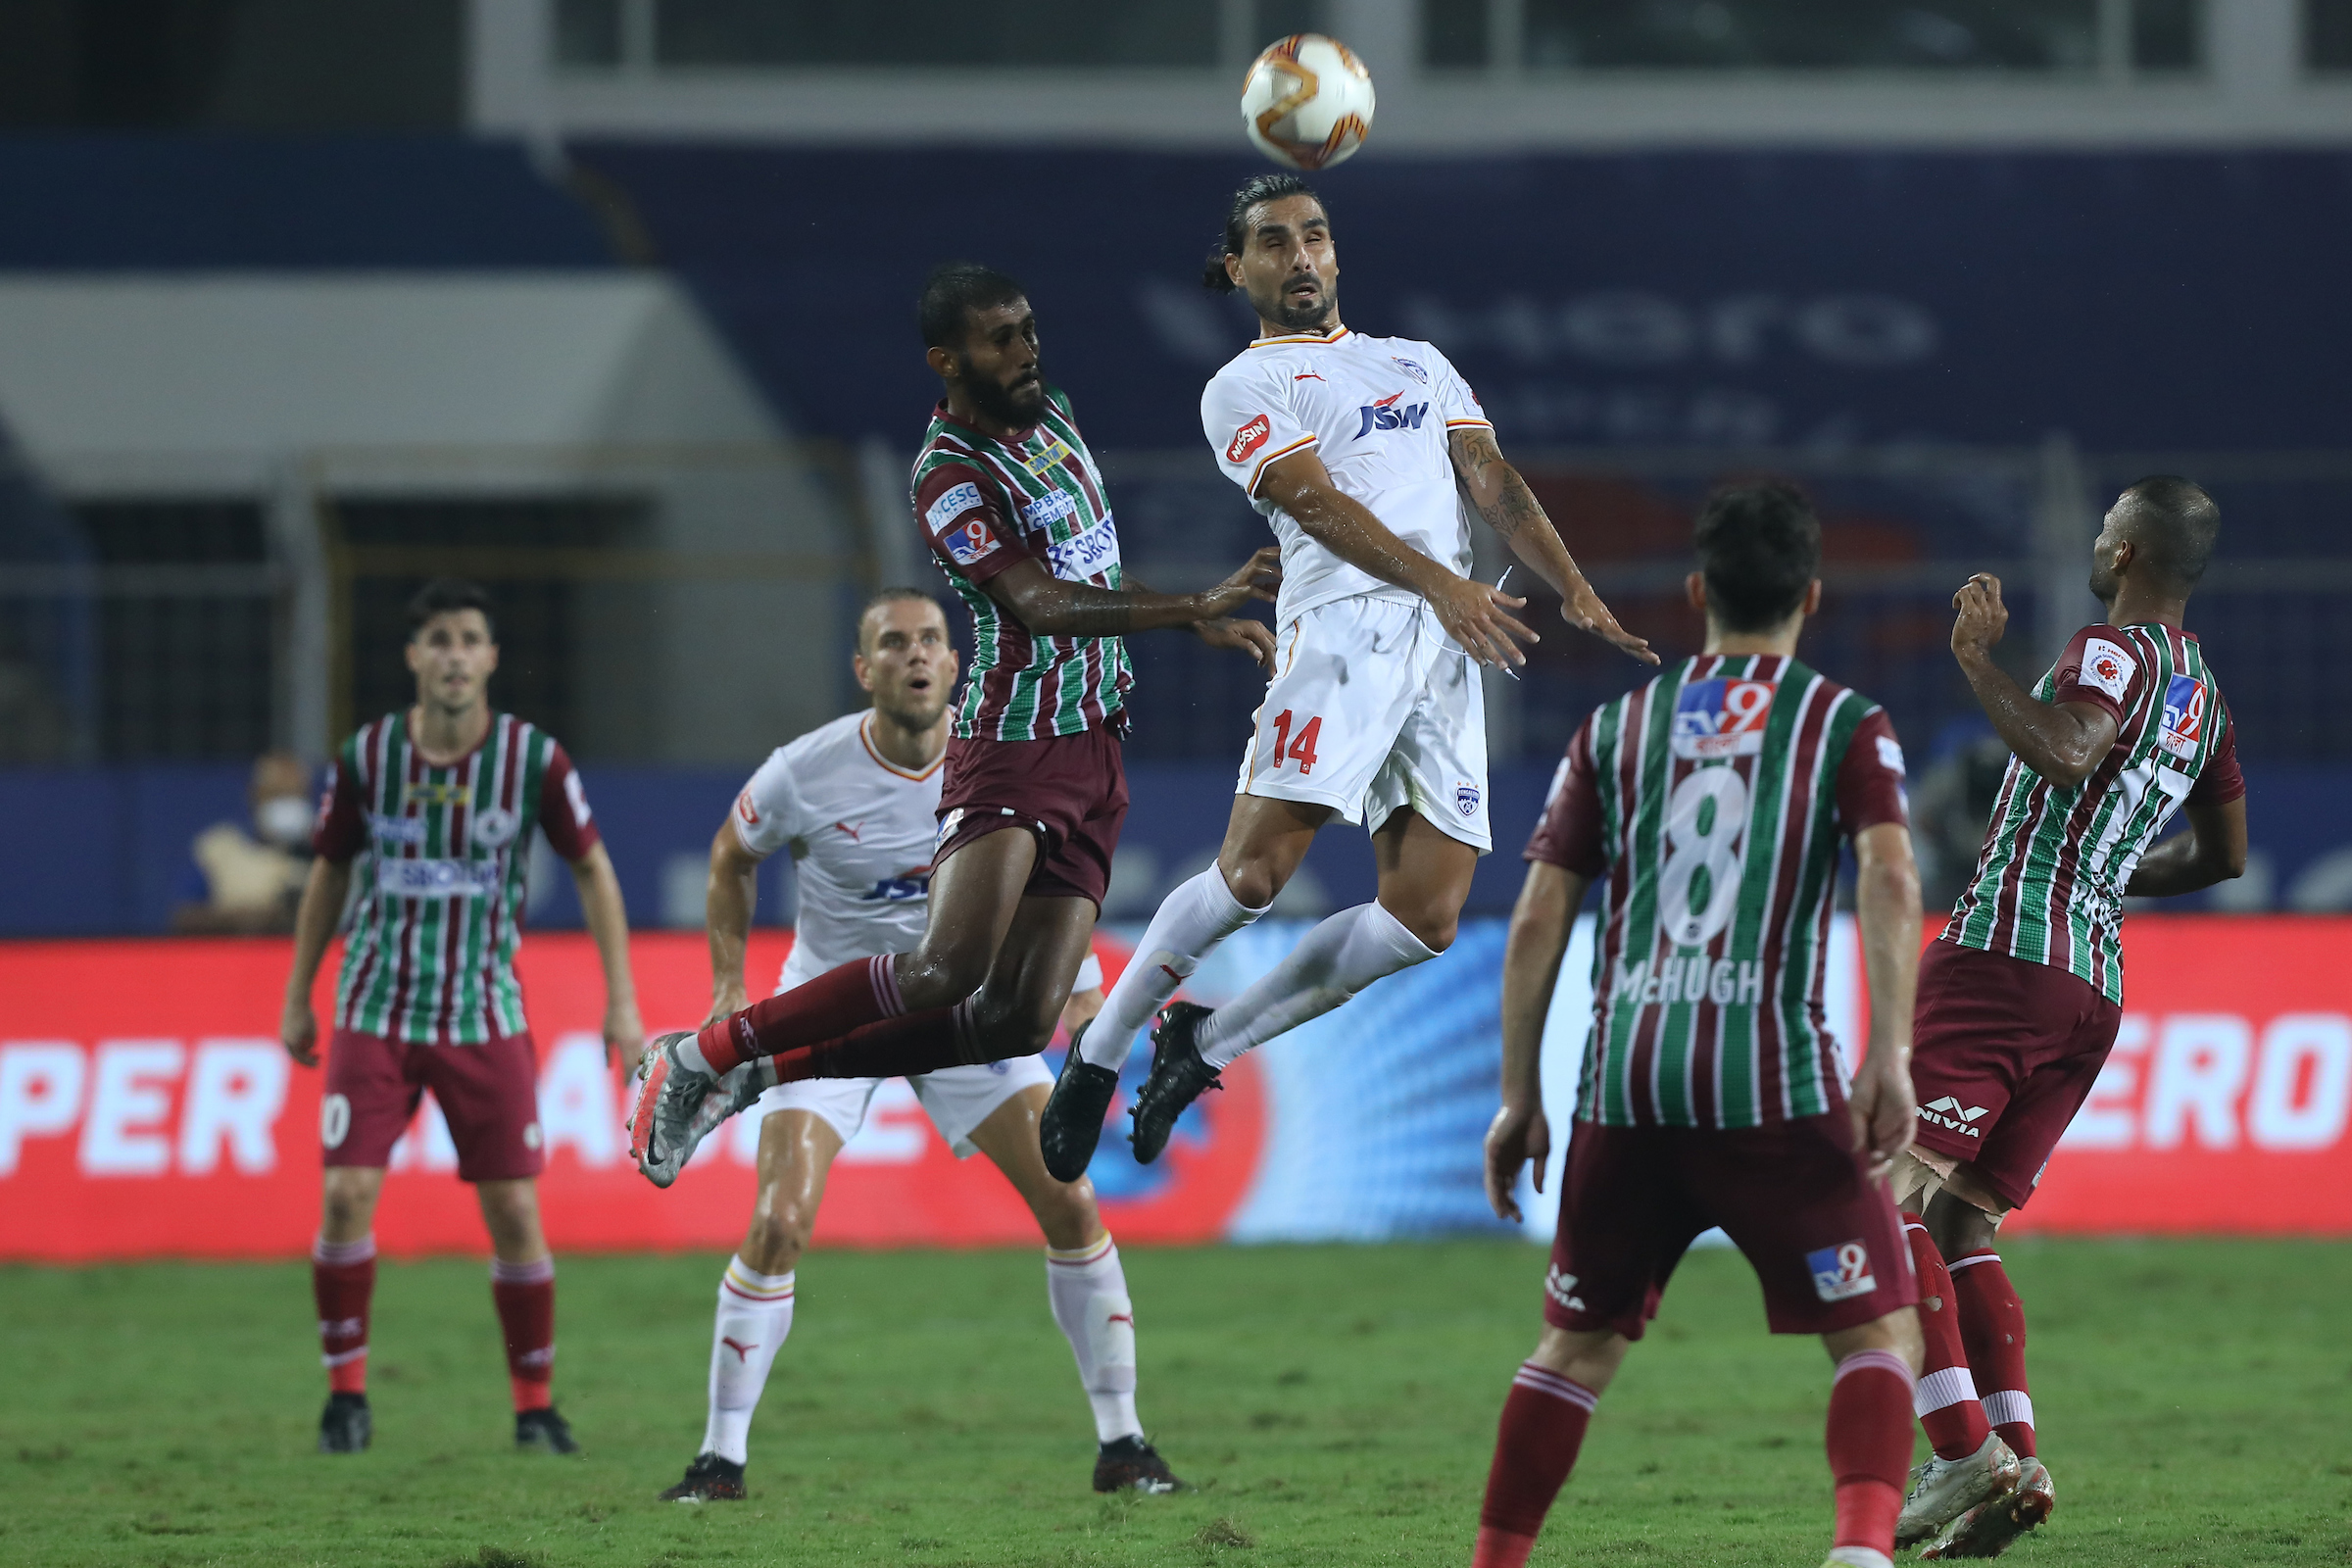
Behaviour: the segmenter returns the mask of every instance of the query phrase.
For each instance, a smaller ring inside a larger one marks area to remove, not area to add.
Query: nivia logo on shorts
[[[1866,1248],[1860,1240],[1807,1252],[1805,1259],[1819,1299],[1834,1302],[1869,1294],[1877,1288]]]
[[[1369,405],[1360,406],[1358,412],[1361,421],[1355,438],[1359,439],[1374,430],[1416,429],[1420,427],[1429,406],[1425,403],[1399,408],[1395,407],[1404,394],[1400,391]]]
[[[1548,1269],[1544,1283],[1544,1289],[1547,1296],[1566,1309],[1579,1312],[1588,1311],[1586,1304],[1575,1292],[1579,1277],[1563,1273],[1555,1262]]]
[[[1963,1107],[1955,1098],[1947,1095],[1918,1108],[1918,1115],[1936,1125],[1981,1140],[1983,1131],[1972,1124],[1987,1112],[1987,1107],[1979,1106]]]

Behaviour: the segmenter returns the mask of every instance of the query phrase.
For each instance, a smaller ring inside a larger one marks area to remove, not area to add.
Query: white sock
[[[1892,1568],[1891,1561],[1887,1555],[1868,1546],[1850,1545],[1832,1547],[1825,1564],[1838,1564],[1847,1568]]]
[[[1250,907],[1235,900],[1218,866],[1214,863],[1171,892],[1158,908],[1094,1025],[1087,1031],[1080,1048],[1082,1060],[1116,1071],[1123,1066],[1141,1030],[1222,939],[1253,922],[1267,911]]]
[[[1383,907],[1374,902],[1340,911],[1319,923],[1280,964],[1203,1021],[1196,1040],[1204,1062],[1219,1070],[1250,1050],[1343,1004],[1377,979],[1438,956]]]
[[[1089,1247],[1070,1250],[1047,1249],[1049,1299],[1055,1321],[1071,1346],[1102,1444],[1142,1433],[1135,1402],[1137,1369],[1132,1308],[1116,1246],[1107,1234]]]
[[[748,1430],[771,1366],[792,1326],[796,1274],[766,1275],[752,1270],[739,1256],[731,1259],[719,1288],[709,1386],[709,1414],[703,1449],[739,1465],[747,1461]]]

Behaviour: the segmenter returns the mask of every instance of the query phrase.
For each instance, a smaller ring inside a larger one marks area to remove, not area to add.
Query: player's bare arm
[[[1271,675],[1274,669],[1274,641],[1272,631],[1265,623],[1242,616],[1222,616],[1212,619],[1194,622],[1189,629],[1208,646],[1247,652],[1263,671]],[[1148,594],[1155,592],[1132,573],[1123,573],[1122,588],[1133,593]],[[1272,552],[1279,569],[1279,549]]]
[[[1310,448],[1266,466],[1257,492],[1275,502],[1304,532],[1351,565],[1380,580],[1414,593],[1428,603],[1446,630],[1479,662],[1502,668],[1526,663],[1519,645],[1540,642],[1538,634],[1510,614],[1526,602],[1458,574],[1402,541],[1363,505],[1337,488],[1320,458]]]
[[[2248,846],[2244,798],[2215,804],[2192,793],[2182,808],[2189,829],[2153,848],[2136,866],[2125,890],[2131,897],[2168,897],[2188,894],[2243,875]]]
[[[644,1037],[627,952],[628,927],[621,890],[604,845],[599,840],[580,858],[568,862],[587,926],[596,945],[607,987],[607,1007],[602,1031],[608,1063],[633,1070],[643,1053]]]
[[[1999,643],[2008,619],[1997,577],[1981,573],[1971,577],[1953,597],[1956,617],[1950,641],[1955,658],[1997,734],[2025,765],[2060,788],[2074,788],[2089,776],[2114,746],[2119,729],[2113,716],[2095,706],[2082,703],[2052,704],[2040,701],[1994,662],[1990,651]]]
[[[1492,429],[1465,426],[1450,432],[1449,451],[1455,471],[1474,508],[1520,561],[1562,596],[1562,617],[1577,628],[1603,639],[1638,660],[1653,664],[1660,662],[1645,640],[1625,630],[1583,575],[1556,529],[1520,473],[1501,455]]]
[[[756,906],[758,868],[763,858],[745,846],[730,816],[722,821],[710,845],[706,899],[706,925],[712,979],[712,1006],[703,1022],[707,1025],[749,1005],[745,969],[748,937]]]
[[[989,578],[984,590],[1032,633],[1050,636],[1110,636],[1222,620],[1250,601],[1273,602],[1280,584],[1280,551],[1267,546],[1219,585],[1202,593],[1178,595],[1105,588],[1090,583],[1057,578],[1036,560],[1023,560]]]
[[[316,1067],[318,1027],[312,998],[318,970],[336,930],[349,890],[352,872],[350,861],[336,862],[321,855],[313,860],[296,914],[293,960],[281,1015],[280,1041],[294,1060],[305,1067]]]
[[[1898,823],[1884,822],[1864,830],[1853,839],[1857,863],[1856,913],[1864,959],[1871,1019],[1866,1055],[1855,1073],[1849,1102],[1857,1149],[1867,1151],[1872,1179],[1885,1177],[1896,1156],[1912,1142],[1917,1114],[1910,1075],[1913,1019],[1921,932],[1920,890],[1908,829]]]
[[[1531,862],[1510,922],[1504,958],[1501,1006],[1502,1081],[1501,1103],[1485,1138],[1485,1184],[1490,1204],[1499,1217],[1516,1223],[1522,1217],[1513,1193],[1520,1165],[1533,1160],[1535,1189],[1541,1194],[1551,1141],[1542,1100],[1541,1057],[1544,1028],[1571,930],[1589,884],[1587,877],[1539,859]]]

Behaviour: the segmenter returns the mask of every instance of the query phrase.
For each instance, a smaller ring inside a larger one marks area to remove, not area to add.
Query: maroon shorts
[[[1967,1161],[2010,1206],[2022,1205],[2031,1195],[2053,1149],[2089,1093],[2117,1037],[2122,1011],[2096,988],[2062,968],[1938,940],[1931,945],[1920,965],[1914,1029],[1913,1083],[1920,1109],[1917,1143],[1932,1152]]]
[[[1899,1217],[1883,1183],[1872,1181],[1850,1147],[1851,1125],[1843,1111],[1742,1129],[1602,1125],[1574,1121],[1544,1303],[1545,1322],[1572,1333],[1610,1329],[1637,1341],[1655,1312],[1670,1276],[1693,1239],[1719,1224],[1747,1258],[1761,1283],[1772,1333],[1822,1334],[1859,1326],[1915,1303],[1919,1294]]]
[[[384,1167],[395,1143],[411,1123],[424,1089],[431,1089],[459,1156],[459,1177],[469,1182],[536,1177],[544,1166],[538,1112],[535,1048],[528,1032],[479,1045],[416,1045],[338,1028],[330,1042],[321,1112],[321,1137],[326,1166]]]
[[[940,838],[932,860],[935,868],[960,848],[1000,828],[1021,827],[1037,836],[1040,853],[1025,891],[1035,897],[1084,897],[1100,906],[1108,883],[1111,861],[1129,802],[1119,738],[1106,729],[1097,728],[1075,735],[1026,741],[952,738],[948,744],[940,808]]]

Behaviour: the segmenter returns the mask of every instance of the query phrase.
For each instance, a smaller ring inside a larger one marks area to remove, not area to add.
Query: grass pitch
[[[1512,1243],[1131,1251],[1126,1259],[1140,1319],[1143,1413],[1164,1452],[1201,1490],[1176,1498],[1098,1498],[1088,1491],[1092,1431],[1032,1253],[813,1254],[803,1269],[799,1318],[754,1428],[750,1502],[690,1508],[654,1500],[696,1450],[716,1257],[563,1259],[558,1397],[589,1451],[577,1461],[514,1455],[494,1319],[479,1262],[385,1264],[375,1306],[372,1452],[334,1460],[311,1452],[322,1391],[302,1266],[0,1269],[0,1562],[52,1565],[340,1564],[676,1568],[707,1564],[1429,1564],[1465,1562],[1496,1412],[1511,1371],[1536,1335],[1541,1253]],[[2352,1561],[2352,1248],[2315,1244],[2019,1244],[2007,1255],[2032,1318],[2037,1410],[2061,1503],[2052,1525],[2012,1553],[2018,1563],[2210,1565]],[[1820,1445],[1828,1367],[1816,1344],[1767,1338],[1754,1283],[1735,1253],[1690,1258],[1656,1327],[1605,1399],[1537,1563],[1818,1565],[1828,1541],[1829,1486]]]

